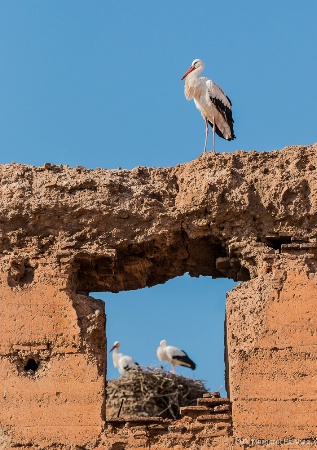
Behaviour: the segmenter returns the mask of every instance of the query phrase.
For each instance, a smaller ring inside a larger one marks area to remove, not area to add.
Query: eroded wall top
[[[3,270],[8,270],[8,280],[12,286],[32,282],[37,273],[37,268],[48,264],[66,279],[69,286],[78,291],[118,291],[154,285],[187,272],[193,276],[206,275],[244,280],[257,275],[258,260],[275,251],[284,243],[303,240],[314,241],[317,237],[316,215],[317,211],[317,144],[306,147],[288,147],[281,151],[263,152],[259,153],[254,151],[219,154],[207,153],[188,163],[169,168],[154,168],[138,167],[130,171],[126,170],[87,169],[80,167],[56,166],[48,163],[41,167],[16,164],[0,166],[1,186],[1,231],[0,240]]]

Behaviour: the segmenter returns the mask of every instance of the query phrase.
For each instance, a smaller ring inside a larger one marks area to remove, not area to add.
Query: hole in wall
[[[52,347],[50,342],[31,342],[19,342],[12,345],[12,352],[9,358],[12,364],[16,367],[18,375],[22,377],[38,378],[44,375],[46,371],[50,368],[50,362]]]
[[[27,371],[31,371],[36,372],[39,367],[39,363],[34,360],[36,359],[30,358],[29,358],[26,363],[24,367],[24,371],[29,372]]]
[[[271,237],[267,237],[262,241],[267,245],[275,250],[277,250],[281,251],[281,246],[284,244],[288,244],[292,242],[292,237],[290,236],[269,236]]]

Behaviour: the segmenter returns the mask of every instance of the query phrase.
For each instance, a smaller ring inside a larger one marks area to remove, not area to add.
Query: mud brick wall
[[[242,439],[261,440],[287,440],[295,437],[299,440],[312,442],[317,438],[317,381],[316,377],[317,361],[317,293],[316,260],[315,255],[304,254],[300,256],[284,254],[272,260],[267,273],[239,286],[228,294],[227,303],[227,345],[228,349],[227,366],[227,384],[233,408],[234,435]]]
[[[299,449],[316,447],[317,421],[316,347],[317,175],[317,145],[304,147],[296,146],[267,153],[237,151],[231,154],[205,154],[192,162],[165,169],[138,167],[130,171],[76,168],[46,164],[42,167],[14,164],[0,166],[0,319],[0,448],[87,450],[150,450],[213,448],[220,450],[260,449]],[[241,282],[227,297],[226,326],[226,379],[230,410],[222,413],[206,410],[206,399],[198,403],[196,412],[184,411],[183,419],[171,423],[155,418],[144,422],[131,418],[116,423],[105,420],[106,344],[104,303],[88,296],[90,292],[107,291],[116,292],[156,285],[187,272],[192,276],[228,277]]]
[[[1,300],[2,304],[0,337],[1,361],[0,367],[1,391],[0,400],[1,424],[8,430],[15,430],[12,441],[27,445],[32,441],[44,446],[54,442],[86,443],[100,433],[102,428],[105,362],[98,357],[99,345],[105,346],[104,330],[105,326],[104,306],[103,302],[77,295],[69,296],[62,287],[43,282],[37,283],[34,279],[34,288],[7,287],[7,280],[2,279],[1,288]]]

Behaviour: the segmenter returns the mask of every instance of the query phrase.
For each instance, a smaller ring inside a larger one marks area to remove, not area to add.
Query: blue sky
[[[296,144],[311,144],[316,142],[317,90],[316,76],[317,70],[317,1],[269,0],[260,3],[253,0],[191,1],[183,0],[152,2],[147,0],[113,2],[102,0],[1,0],[0,5],[0,145],[1,163],[17,162],[39,166],[46,162],[76,166],[132,169],[137,166],[167,167],[193,160],[202,153],[204,140],[204,122],[193,103],[185,100],[180,78],[196,57],[205,61],[204,75],[216,81],[232,100],[237,140],[230,142],[216,139],[218,152],[233,152],[238,149],[268,151]],[[160,339],[166,338],[173,344],[184,348],[197,363],[196,377],[207,380],[211,389],[219,387],[223,378],[223,329],[225,293],[233,284],[227,280],[193,279],[185,276],[152,289],[115,295],[104,294],[107,303],[109,344],[118,339],[122,341],[122,351],[132,355],[143,365],[155,363],[155,350]],[[110,378],[117,376],[110,361],[108,374]]]

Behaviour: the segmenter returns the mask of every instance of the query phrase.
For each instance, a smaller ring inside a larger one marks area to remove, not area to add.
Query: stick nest
[[[202,397],[207,391],[203,381],[191,379],[155,368],[133,368],[126,374],[116,379],[108,381],[107,388],[107,400],[106,405],[107,415],[107,419],[130,416],[149,417],[153,417],[158,416],[163,418],[178,419],[180,416],[180,406],[187,406],[196,405],[196,399]]]

